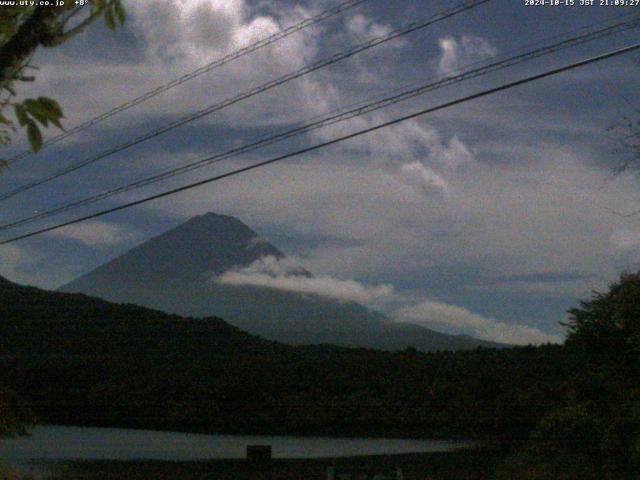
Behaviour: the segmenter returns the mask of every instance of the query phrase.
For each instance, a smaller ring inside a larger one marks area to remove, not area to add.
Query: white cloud
[[[401,172],[409,184],[414,186],[427,194],[434,190],[446,193],[449,191],[449,185],[445,179],[431,169],[424,166],[419,160],[402,165]]]
[[[442,75],[449,75],[470,64],[496,56],[497,50],[489,41],[481,37],[472,35],[463,35],[460,40],[450,37],[443,38],[439,40],[439,45],[441,52],[437,65],[438,72]]]
[[[99,221],[91,221],[74,224],[53,231],[47,234],[59,238],[74,240],[88,246],[112,246],[136,239],[139,233],[121,225]]]
[[[272,277],[293,276],[303,275],[308,277],[308,274],[301,265],[299,261],[293,257],[278,258],[272,255],[267,255],[255,261],[249,265],[239,270],[231,271],[237,273],[267,275]],[[261,241],[260,237],[255,237],[248,245],[253,245]],[[266,240],[262,240],[264,243]]]
[[[455,136],[446,143],[441,140],[438,135],[437,141],[432,143],[432,151],[431,155],[440,165],[449,170],[454,170],[463,166],[472,164],[476,159],[465,143]]]
[[[558,343],[562,341],[560,337],[548,334],[538,329],[522,325],[509,324],[473,313],[464,308],[437,302],[426,300],[418,304],[401,308],[395,312],[394,318],[399,321],[422,324],[431,327],[440,327],[445,326],[464,333],[471,332],[475,337],[486,340],[514,344],[529,344]]]
[[[138,38],[129,47],[140,51],[134,61],[107,64],[98,56],[69,56],[57,49],[45,56],[41,51],[33,62],[39,66],[38,81],[24,87],[22,93],[26,96],[43,95],[43,86],[54,91],[64,110],[67,125],[74,125],[157,87],[270,35],[315,13],[314,9],[292,8],[278,16],[256,15],[246,0],[169,0],[161,2],[149,1],[132,2],[127,7],[129,12],[126,28]],[[297,69],[319,56],[318,37],[322,26],[313,26],[215,70],[195,78],[119,115],[117,125],[110,121],[104,124],[117,128],[139,124],[145,125],[155,117],[164,118],[187,114],[216,103]],[[309,79],[289,83],[286,88],[280,88],[207,117],[203,122],[236,126],[280,124],[302,114],[317,114],[323,103],[315,101],[323,83]],[[93,141],[90,130],[81,137],[73,137],[77,141]],[[77,95],[87,84],[92,86],[92,95]],[[105,46],[116,50],[123,47]]]
[[[375,37],[380,37],[388,34],[392,31],[390,27],[376,23],[372,19],[361,14],[357,14],[347,18],[346,25],[350,33],[355,36],[358,41],[361,42],[368,40]]]
[[[272,256],[267,256],[242,269],[228,271],[214,279],[218,283],[227,285],[264,287],[300,293],[316,295],[344,301],[351,301],[366,304],[371,304],[394,296],[393,286],[383,285],[369,286],[353,280],[342,280],[326,275],[314,277],[304,273],[293,259],[277,259]]]
[[[444,327],[457,333],[466,333],[481,339],[512,344],[538,344],[551,342],[556,343],[563,341],[560,337],[548,334],[538,329],[522,325],[509,324],[475,314],[461,307],[425,300],[416,303],[415,299],[397,293],[391,284],[369,285],[353,280],[345,280],[326,275],[314,277],[301,268],[298,260],[286,257],[281,259],[270,256],[266,256],[244,268],[230,270],[214,278],[215,282],[225,285],[264,287],[287,291],[321,296],[342,301],[352,301],[372,307],[388,310],[390,306],[400,304],[404,306],[391,312],[391,317],[397,321],[421,324],[440,331]]]

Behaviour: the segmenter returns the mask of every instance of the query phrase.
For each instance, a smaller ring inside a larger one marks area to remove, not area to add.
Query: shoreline
[[[292,480],[325,480],[330,467],[339,472],[345,472],[387,475],[400,469],[404,480],[423,479],[427,473],[434,479],[475,479],[489,471],[495,460],[489,453],[475,449],[466,449],[448,452],[434,452],[381,455],[370,455],[308,459],[298,458],[277,458],[267,461],[255,461],[244,459],[225,459],[182,461],[154,460],[87,460],[57,461],[25,465],[29,470],[38,467],[52,479],[114,480],[124,478],[135,480],[159,479],[192,480],[204,478],[215,478],[221,480],[265,479]]]

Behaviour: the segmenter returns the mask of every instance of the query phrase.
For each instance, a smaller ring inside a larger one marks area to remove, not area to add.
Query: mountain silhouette
[[[385,316],[353,301],[342,301],[324,296],[259,286],[222,284],[216,280],[223,272],[243,270],[266,258],[286,262],[287,256],[238,219],[230,216],[208,213],[193,218],[175,228],[147,241],[90,272],[61,287],[60,291],[82,293],[120,303],[132,303],[181,315],[198,317],[217,316],[250,333],[272,340],[293,344],[325,344],[394,350],[411,347],[425,351],[471,349],[481,346],[498,346],[463,335],[446,335],[418,325],[393,322]],[[294,267],[288,274],[313,277],[311,273],[300,267]]]

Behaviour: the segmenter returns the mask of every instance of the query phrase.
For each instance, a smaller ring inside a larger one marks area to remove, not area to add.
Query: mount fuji
[[[268,285],[223,283],[216,280],[228,273],[244,271],[268,261],[278,265],[291,263],[285,254],[235,217],[208,213],[191,219],[175,228],[147,241],[92,271],[61,287],[60,291],[81,293],[120,303],[131,303],[185,316],[200,317],[217,316],[250,333],[269,339],[291,344],[331,344],[356,347],[396,350],[412,347],[424,351],[473,349],[479,346],[495,347],[500,345],[463,335],[446,335],[419,325],[397,322],[356,302],[308,292],[274,288]],[[302,268],[289,266],[286,274],[313,280],[313,274]]]

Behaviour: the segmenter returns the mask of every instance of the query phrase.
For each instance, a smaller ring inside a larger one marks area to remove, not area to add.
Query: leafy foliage
[[[529,452],[519,452],[508,457],[496,470],[494,479],[500,480],[604,480],[592,459],[585,454],[571,454],[535,455]]]
[[[38,123],[44,127],[48,127],[49,122],[63,130],[60,120],[63,116],[62,110],[56,101],[46,97],[40,97],[36,99],[28,99],[23,102],[14,105],[15,115],[20,125],[27,128],[28,139],[34,152],[37,152],[42,146],[43,141],[42,134],[38,126]]]
[[[24,433],[26,428],[33,422],[32,416],[22,400],[12,391],[0,385],[0,437],[5,436],[10,436]]]
[[[603,351],[617,356],[640,355],[640,273],[632,274],[624,273],[618,282],[611,285],[607,293],[601,293],[595,292],[590,300],[581,302],[581,308],[570,309],[568,344],[590,350],[593,355]]]
[[[20,127],[25,128],[32,151],[37,152],[43,145],[42,127],[48,127],[50,123],[61,129],[62,110],[56,101],[46,97],[25,100],[20,102],[15,100],[17,83],[34,81],[35,77],[24,75],[25,70],[35,68],[30,65],[31,58],[38,47],[52,48],[60,45],[81,32],[96,18],[102,15],[108,27],[113,30],[117,23],[123,24],[125,17],[125,12],[121,0],[88,0],[79,6],[71,1],[59,6],[31,5],[3,6],[0,10],[0,95],[0,145],[9,144],[17,128],[6,115],[6,107],[12,107]],[[77,13],[86,8],[84,3],[89,3],[88,11],[83,19],[69,27]]]
[[[562,405],[548,412],[532,432],[526,447],[519,453],[519,459],[529,465],[529,470],[552,459],[571,457],[575,462],[569,462],[564,472],[573,472],[575,478],[622,479],[635,478],[634,473],[640,471],[638,452],[640,435],[640,273],[625,273],[604,293],[594,292],[591,299],[580,303],[580,307],[571,309],[567,324],[569,331],[565,351],[576,360],[576,369],[562,381],[561,387],[565,392]]]
[[[535,453],[546,455],[558,453],[563,454],[582,454],[593,455],[599,448],[597,439],[604,429],[602,423],[585,405],[570,405],[572,406],[558,408],[543,417],[534,429],[531,435],[531,448]]]

